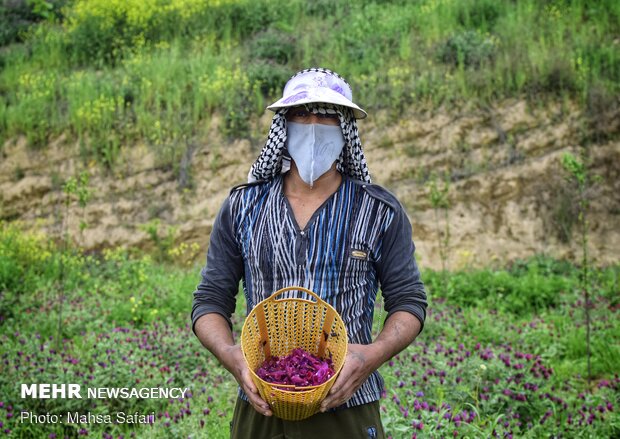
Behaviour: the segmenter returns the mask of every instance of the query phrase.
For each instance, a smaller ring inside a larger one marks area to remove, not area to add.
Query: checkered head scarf
[[[309,111],[315,114],[337,114],[345,141],[343,148],[336,165],[338,171],[353,178],[371,184],[371,179],[363,151],[353,110],[346,106],[320,102],[301,103]],[[290,107],[286,107],[277,109],[272,121],[267,140],[259,156],[251,167],[248,177],[248,182],[271,179],[283,172],[287,172],[290,166],[290,158],[286,149],[287,132],[286,115]],[[340,76],[326,69],[305,69],[293,76],[289,82],[297,76],[311,72],[316,72],[335,76],[344,82]]]

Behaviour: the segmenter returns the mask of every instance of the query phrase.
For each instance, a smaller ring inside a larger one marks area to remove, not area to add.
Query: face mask
[[[298,169],[301,179],[310,186],[320,177],[328,171],[339,156],[345,143],[341,127],[337,126],[318,124],[306,124],[287,122],[287,148]]]

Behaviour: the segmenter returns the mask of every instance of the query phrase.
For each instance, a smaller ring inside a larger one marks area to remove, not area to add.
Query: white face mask
[[[316,124],[306,124],[291,122],[287,122],[287,148],[298,169],[301,179],[310,186],[320,177],[327,172],[338,158],[345,143],[341,127],[339,126]]]

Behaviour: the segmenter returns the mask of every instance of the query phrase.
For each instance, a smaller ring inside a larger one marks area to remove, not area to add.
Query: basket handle
[[[331,335],[330,333],[335,317],[335,311],[330,305],[325,308],[327,309],[323,325],[322,332],[317,353],[319,357],[323,358],[325,353],[327,341]],[[325,303],[315,292],[300,286],[292,286],[282,288],[273,293],[269,298],[271,300],[276,300],[276,297],[288,291],[302,291],[316,299],[317,303]],[[270,348],[267,335],[267,331],[265,323],[264,313],[262,309],[260,311],[262,319],[259,318],[259,328],[266,358],[271,356]]]
[[[272,294],[269,298],[276,301],[276,297],[288,291],[302,291],[306,293],[315,298],[317,302],[322,302],[322,300],[317,294],[310,290],[306,288],[298,286],[288,286],[290,287],[285,287],[278,290]]]

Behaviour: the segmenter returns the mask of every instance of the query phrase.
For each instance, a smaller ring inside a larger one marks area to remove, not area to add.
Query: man
[[[366,117],[366,112],[353,102],[350,86],[342,77],[329,70],[313,68],[299,72],[286,83],[282,98],[267,108],[276,111],[266,144],[250,171],[248,184],[234,188],[220,210],[212,231],[206,265],[202,272],[202,280],[195,291],[192,313],[193,329],[202,344],[214,354],[239,383],[240,394],[233,417],[231,434],[233,438],[369,438],[384,437],[378,402],[384,382],[377,371],[381,365],[410,344],[422,329],[426,313],[426,295],[415,260],[410,223],[403,208],[392,194],[371,182],[357,129],[356,118]],[[348,353],[339,376],[321,406],[321,413],[301,421],[286,421],[273,417],[269,405],[260,397],[252,380],[240,347],[233,338],[230,318],[235,309],[235,297],[242,279],[248,310],[280,288],[291,286],[303,286],[317,293],[341,314],[349,335]],[[388,313],[383,328],[374,342],[371,337],[374,303],[380,286]]]

